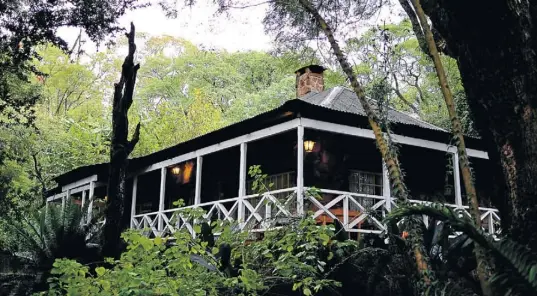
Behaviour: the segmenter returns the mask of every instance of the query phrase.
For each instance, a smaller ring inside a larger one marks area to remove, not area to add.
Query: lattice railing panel
[[[244,222],[242,228],[254,231],[262,231],[268,228],[284,224],[294,217],[297,217],[297,205],[296,190],[293,188],[268,192],[258,195],[252,195],[244,198],[243,202],[245,210]]]
[[[332,223],[336,219],[340,220],[347,232],[370,233],[379,233],[386,229],[381,221],[385,214],[385,200],[383,197],[361,194],[328,190],[319,190],[319,195],[323,196],[323,200],[318,200],[314,195],[307,195],[306,210],[313,212],[313,216],[319,223],[326,224]],[[326,199],[330,200],[327,202],[322,202]]]
[[[194,225],[203,221],[223,221],[231,223],[239,222],[238,227],[242,230],[254,232],[261,232],[271,228],[286,225],[293,219],[300,217],[299,212],[309,213],[321,224],[328,224],[333,223],[334,219],[339,219],[348,232],[369,233],[379,233],[385,230],[385,226],[381,221],[391,209],[397,207],[396,199],[373,195],[321,189],[313,191],[306,187],[302,194],[303,198],[302,203],[297,198],[297,188],[290,188],[253,195],[204,203],[197,205],[157,212],[140,214],[132,217],[132,224],[135,229],[143,229],[146,235],[152,237],[169,235],[180,229],[185,229],[195,236]],[[492,208],[480,208],[482,225],[485,232],[492,234],[496,236],[501,233],[499,211]],[[461,214],[469,216],[468,206],[459,206],[451,204],[445,204]],[[199,207],[204,210],[203,216],[195,220],[189,215],[189,211]],[[430,203],[425,201],[411,200],[411,203],[417,204]],[[423,220],[426,225],[431,221],[423,215]],[[297,207],[303,203],[302,210]]]

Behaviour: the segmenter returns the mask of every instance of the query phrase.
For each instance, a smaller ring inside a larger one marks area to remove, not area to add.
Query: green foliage
[[[248,171],[248,175],[253,178],[252,183],[252,190],[260,194],[269,191],[271,187],[272,188],[274,184],[270,183],[266,185],[266,179],[268,176],[267,174],[263,174],[262,169],[261,171],[260,165],[253,165],[251,166],[250,166]]]
[[[142,122],[141,139],[132,156],[145,155],[201,135],[276,107],[295,96],[295,82],[294,71],[305,64],[321,62],[311,49],[279,51],[272,54],[257,52],[239,52],[231,53],[219,50],[202,50],[186,40],[168,36],[151,37],[141,34],[139,60],[144,64],[139,73],[131,122]],[[29,77],[31,84],[22,83],[14,76],[9,84],[22,98],[39,97],[33,110],[35,127],[1,126],[0,131],[0,144],[5,152],[0,158],[0,184],[14,184],[15,186],[0,185],[0,202],[6,209],[40,202],[36,193],[54,186],[53,177],[77,167],[107,161],[110,132],[110,102],[113,86],[122,58],[117,52],[118,47],[91,55],[69,55],[48,43],[34,48],[41,58],[31,63],[40,74]],[[411,103],[419,103],[422,118],[441,125],[443,105],[435,97],[441,98],[437,88],[433,73],[427,70],[431,63],[420,53],[410,32],[409,25],[406,21],[399,24],[389,24],[369,31],[361,38],[347,41],[347,51],[359,61],[356,68],[365,82],[370,95],[374,95],[375,81],[389,82],[388,86],[394,87],[393,77],[387,77],[378,54],[379,36],[390,35],[389,44],[394,53],[385,57],[398,78],[401,94]],[[341,73],[329,70],[324,72],[326,88],[347,84]],[[448,61],[454,80],[449,82],[456,87],[455,93],[462,93],[454,61]],[[392,92],[385,102],[403,110],[409,110],[407,105],[399,103]],[[412,86],[410,71],[419,75],[418,87]],[[403,61],[411,61],[412,68],[406,69]],[[420,92],[424,99],[419,99]]]
[[[69,50],[67,42],[57,35],[58,28],[65,26],[78,27],[82,29],[92,41],[101,41],[106,37],[116,33],[121,30],[117,25],[118,18],[124,14],[127,9],[138,7],[137,0],[108,1],[100,1],[98,6],[88,2],[67,0],[52,3],[35,0],[24,1],[18,0],[3,1],[0,7],[0,124],[9,124],[14,121],[23,123],[27,123],[33,119],[31,108],[36,102],[37,96],[22,96],[18,93],[19,85],[11,83],[15,78],[21,85],[27,85],[32,73],[40,73],[31,65],[31,60],[38,56],[34,46],[50,42],[66,51]],[[4,122],[7,113],[9,120]]]
[[[32,142],[29,134],[27,128],[20,126],[14,126],[12,127],[0,127],[0,146],[3,146],[0,150],[0,211],[7,214],[13,209],[31,206],[35,201],[35,196],[39,196],[39,192],[36,187],[37,183],[35,178],[32,174],[33,171],[31,149]]]
[[[387,82],[389,86],[388,100],[391,107],[418,115],[421,119],[446,129],[450,130],[451,124],[437,78],[432,61],[428,56],[423,53],[413,32],[410,21],[406,19],[397,24],[386,24],[371,28],[358,38],[348,39],[346,45],[346,52],[357,61],[354,69],[371,97],[375,94],[375,86],[379,80]],[[442,61],[445,66],[448,82],[454,95],[464,128],[464,133],[476,135],[466,101],[465,95],[456,61],[450,57],[442,56]]]
[[[537,293],[537,256],[528,248],[513,241],[508,238],[501,238],[498,242],[485,234],[481,229],[477,229],[471,219],[466,215],[461,215],[449,208],[441,204],[433,204],[429,206],[425,205],[414,205],[406,207],[397,208],[387,217],[387,221],[393,220],[396,221],[408,216],[417,215],[426,215],[435,219],[449,224],[452,229],[463,233],[490,253],[497,261],[505,266],[499,268],[497,272],[490,280],[492,286],[496,288],[497,292],[504,292],[506,295],[515,292],[527,295]]]
[[[218,288],[226,288],[226,278],[192,262],[190,255],[208,255],[199,243],[191,240],[190,234],[186,232],[176,232],[175,237],[176,243],[167,247],[167,240],[159,238],[152,240],[138,233],[130,231],[122,235],[128,244],[127,251],[123,253],[119,260],[108,259],[108,267],[97,267],[92,270],[76,262],[67,260],[59,260],[54,265],[51,289],[48,295],[59,295],[62,291],[70,295],[209,295],[218,295]],[[203,289],[210,286],[208,290]]]
[[[74,204],[67,204],[63,210],[59,205],[50,204],[47,208],[43,208],[33,211],[26,215],[22,215],[17,219],[11,223],[2,225],[2,231],[8,234],[9,240],[5,242],[6,249],[14,254],[20,254],[25,257],[30,259],[38,266],[44,268],[51,266],[53,261],[57,258],[69,258],[81,260],[98,250],[91,246],[99,242],[99,233],[96,229],[96,222],[84,223],[87,219],[85,210]]]
[[[267,232],[264,240],[245,242],[246,236],[235,233],[231,225],[213,223],[213,231],[220,234],[217,242],[221,247],[208,248],[208,243],[199,238],[193,238],[188,231],[177,231],[172,238],[160,238],[150,239],[137,232],[131,230],[123,234],[123,238],[128,242],[128,247],[119,260],[106,259],[108,264],[91,269],[75,261],[62,259],[55,262],[52,274],[49,295],[127,295],[258,295],[276,293],[276,291],[299,291],[303,295],[312,295],[324,289],[331,289],[340,285],[336,281],[325,277],[337,262],[358,248],[355,242],[332,240],[334,232],[326,226],[318,227],[313,219],[306,219],[297,221],[281,229]],[[222,261],[223,251],[222,246],[231,246],[231,257]],[[230,262],[239,262],[236,273],[225,271]],[[196,230],[200,233],[201,227]]]
[[[6,279],[13,283],[26,280],[30,274],[32,282],[24,284],[23,290],[29,293],[33,291],[46,289],[46,279],[56,259],[61,258],[75,259],[84,264],[97,261],[99,257],[100,230],[95,220],[86,223],[86,211],[75,205],[67,205],[63,211],[60,206],[52,204],[45,208],[38,209],[15,217],[8,223],[0,223],[0,250],[9,254],[7,258],[9,262],[15,262],[11,269],[6,271],[12,275],[12,279]]]

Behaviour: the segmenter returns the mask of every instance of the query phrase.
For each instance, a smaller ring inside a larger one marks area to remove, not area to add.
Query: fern
[[[494,241],[481,230],[476,228],[472,221],[465,216],[460,218],[456,212],[442,204],[434,204],[430,205],[413,205],[394,209],[386,219],[389,222],[397,221],[403,218],[416,215],[426,215],[440,221],[449,223],[453,230],[462,232],[475,242],[487,250],[497,259],[506,264],[508,269],[515,274],[499,273],[490,278],[490,282],[498,288],[507,290],[508,295],[513,290],[515,286],[519,289],[537,292],[537,257],[527,248],[507,238],[504,238],[498,242]]]
[[[476,296],[478,295],[472,292],[467,289],[462,288],[455,282],[450,280],[446,282],[436,282],[426,289],[425,296]]]
[[[6,224],[4,231],[10,234],[13,240],[11,250],[15,255],[29,257],[38,265],[50,265],[56,258],[65,257],[84,257],[83,253],[87,243],[94,238],[97,234],[92,231],[96,222],[96,217],[89,224],[84,224],[85,208],[82,209],[75,205],[66,205],[64,209],[51,205],[47,208],[43,208],[39,210],[31,212],[10,224]]]

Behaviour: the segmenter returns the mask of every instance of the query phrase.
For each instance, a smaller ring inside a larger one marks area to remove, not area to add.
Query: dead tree
[[[135,40],[135,26],[131,23],[130,32],[126,34],[128,41],[128,53],[122,66],[121,78],[114,86],[113,108],[112,121],[112,133],[110,153],[110,160],[107,192],[108,200],[105,214],[106,220],[104,231],[104,239],[103,254],[106,256],[116,256],[119,249],[125,203],[125,192],[126,176],[128,164],[128,157],[133,150],[139,139],[140,123],[137,124],[135,131],[130,142],[128,139],[128,111],[133,101],[133,95],[139,64],[134,65],[134,54],[136,50]]]

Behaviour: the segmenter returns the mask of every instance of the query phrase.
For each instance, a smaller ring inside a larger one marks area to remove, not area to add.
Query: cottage
[[[296,73],[297,97],[270,111],[146,156],[130,160],[126,192],[128,212],[125,216],[124,224],[137,229],[149,229],[149,236],[166,235],[184,227],[193,234],[194,221],[184,214],[184,209],[201,208],[206,211],[205,218],[238,221],[241,228],[253,232],[262,232],[268,228],[284,224],[290,218],[311,213],[319,223],[329,223],[337,218],[341,221],[347,231],[359,233],[379,233],[386,228],[381,222],[383,216],[396,206],[391,196],[387,170],[375,145],[374,137],[361,105],[353,92],[343,86],[324,90],[323,67],[312,65],[299,69]],[[461,183],[456,149],[450,143],[450,132],[390,108],[387,115],[392,124],[392,137],[399,147],[399,155],[405,174],[405,180],[415,204],[426,201],[440,201],[465,213],[468,206]],[[89,203],[88,219],[102,210],[105,203],[108,164],[102,163],[78,168],[57,177],[58,187],[50,192],[46,202],[62,204],[73,202],[80,204]],[[478,138],[467,137],[467,150],[476,175],[476,186],[481,204],[482,220],[486,231],[496,234],[499,220],[498,211],[490,207],[490,172],[487,152]],[[259,183],[249,172],[249,168],[257,164],[266,176]],[[177,200],[183,200],[184,204],[177,206]]]

